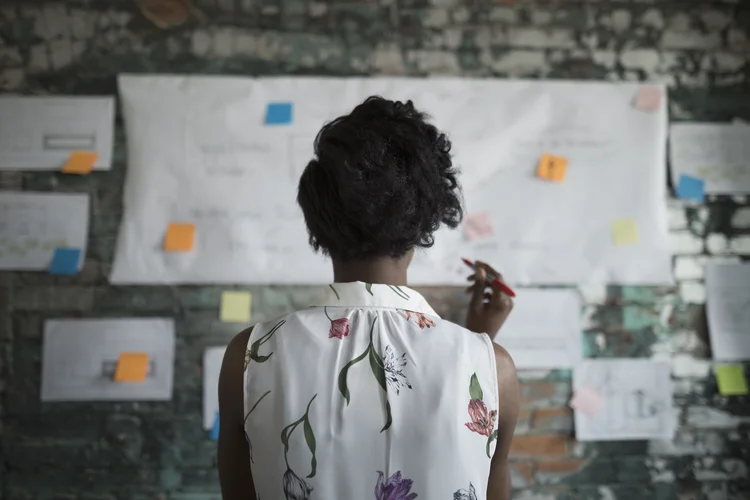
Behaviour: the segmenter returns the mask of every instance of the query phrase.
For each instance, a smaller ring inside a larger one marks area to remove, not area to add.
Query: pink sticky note
[[[604,401],[602,395],[594,389],[586,386],[583,386],[576,390],[570,403],[571,407],[582,412],[589,417],[592,418],[600,411]]]
[[[464,235],[467,240],[471,241],[482,238],[493,236],[492,225],[490,215],[486,212],[480,212],[478,213],[469,214],[464,218],[463,229]]]
[[[659,88],[650,86],[641,86],[636,95],[634,105],[636,109],[648,112],[654,112],[659,110],[661,104],[662,92]]]

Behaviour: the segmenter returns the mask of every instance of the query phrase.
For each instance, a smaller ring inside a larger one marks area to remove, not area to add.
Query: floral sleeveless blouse
[[[254,327],[246,349],[244,386],[245,432],[250,448],[252,476],[260,500],[341,500],[484,499],[497,433],[497,379],[494,352],[490,339],[441,319],[418,292],[405,287],[356,282],[331,284],[312,307]]]

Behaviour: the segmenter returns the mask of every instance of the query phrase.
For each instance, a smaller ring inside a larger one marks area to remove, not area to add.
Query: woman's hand
[[[513,301],[511,297],[487,281],[487,273],[490,272],[502,280],[502,275],[487,264],[476,261],[476,272],[467,279],[474,282],[467,290],[472,296],[469,306],[466,325],[469,330],[479,333],[485,333],[494,338],[513,308]]]

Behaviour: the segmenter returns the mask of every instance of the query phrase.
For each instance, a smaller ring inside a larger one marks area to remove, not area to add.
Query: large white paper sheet
[[[170,400],[172,395],[175,332],[173,319],[161,318],[137,319],[58,319],[45,321],[42,369],[42,380],[41,401],[81,401]],[[117,383],[112,378],[121,352],[131,352],[148,353],[150,360],[149,369],[146,380],[140,383]]]
[[[494,340],[509,351],[518,369],[538,369],[571,368],[579,364],[583,358],[582,329],[580,320],[581,310],[581,298],[575,290],[539,290],[523,289],[517,291],[513,311]]]
[[[708,264],[706,270],[707,308],[708,323],[713,359],[721,361],[737,361],[750,360],[750,264],[723,263],[725,264]]]
[[[574,370],[573,385],[575,391],[582,387],[592,388],[604,398],[600,410],[591,417],[576,409],[574,417],[577,441],[641,440],[652,439],[672,439],[675,427],[669,363],[640,359],[599,359],[585,361]]]
[[[672,281],[666,214],[665,155],[666,117],[665,98],[655,113],[640,111],[631,105],[640,85],[629,83],[556,82],[457,79],[357,78],[265,78],[146,76],[123,75],[119,80],[128,144],[128,166],[122,222],[111,279],[115,283],[255,283],[320,284],[332,280],[331,267],[308,248],[306,229],[295,199],[299,175],[312,155],[313,140],[323,123],[349,111],[371,94],[413,102],[433,116],[436,125],[451,134],[455,163],[462,167],[467,214],[487,212],[492,220],[494,236],[467,242],[461,231],[439,230],[434,247],[417,255],[410,269],[410,282],[415,285],[463,285],[466,271],[460,257],[477,258],[493,263],[512,284],[668,283]],[[197,228],[194,251],[168,255],[161,250],[165,231],[170,222],[193,222]],[[547,182],[534,177],[538,160],[546,152],[569,159],[567,179],[562,183]],[[620,219],[635,219],[640,238],[635,245],[615,246],[610,223]],[[293,102],[293,124],[282,126],[263,125],[268,102]]]
[[[89,198],[88,194],[61,193],[0,192],[0,270],[48,270],[55,248],[62,247],[77,248],[82,249],[79,270],[85,260],[89,215]]]
[[[59,170],[73,151],[94,151],[99,155],[93,169],[105,170],[111,167],[113,145],[115,97],[82,97],[0,96],[0,170]]]
[[[679,123],[670,126],[670,159],[673,182],[676,187],[680,176],[684,174],[704,180],[704,193],[716,194],[750,193],[750,128],[745,124]]]
[[[203,360],[203,426],[206,431],[212,429],[216,415],[219,409],[218,398],[218,385],[221,368],[226,347],[213,347],[205,350]]]

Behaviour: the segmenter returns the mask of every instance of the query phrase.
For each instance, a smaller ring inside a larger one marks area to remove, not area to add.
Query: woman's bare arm
[[[220,429],[218,443],[218,464],[222,498],[226,500],[241,500],[256,499],[256,494],[251,472],[249,449],[244,432],[244,389],[243,385],[245,352],[252,328],[237,334],[227,348],[223,361],[219,381],[219,407]]]
[[[519,390],[516,370],[513,360],[505,349],[493,343],[495,354],[497,369],[499,407],[498,412],[498,435],[495,452],[492,458],[487,494],[487,500],[511,500],[511,483],[508,457],[517,419],[519,406]]]

